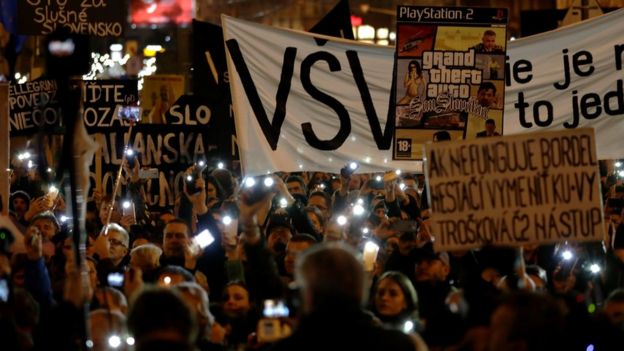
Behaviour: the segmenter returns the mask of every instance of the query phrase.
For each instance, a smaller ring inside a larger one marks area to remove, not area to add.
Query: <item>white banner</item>
[[[285,171],[312,170],[335,172],[350,160],[361,161],[363,173],[398,168],[409,170],[421,170],[420,162],[393,162],[391,154],[393,128],[386,128],[394,58],[393,48],[365,44],[301,32],[270,27],[223,16],[222,20],[228,55],[228,64],[242,168],[245,174],[258,174],[280,170]],[[623,68],[624,64],[624,10],[619,10],[575,25],[508,43],[507,76],[509,80],[505,95],[504,134],[510,134],[587,127],[595,128],[598,159],[624,158],[624,150],[619,143],[621,136],[620,119],[624,114]]]
[[[362,172],[382,171],[399,168],[414,171],[422,169],[420,162],[392,162],[392,150],[393,124],[386,128],[393,67],[393,48],[358,43],[341,39],[270,27],[223,16],[222,21],[227,50],[228,66],[239,148],[243,171],[245,175],[262,174],[278,170],[284,171],[316,170],[336,173],[349,161],[360,161]]]
[[[505,97],[505,114],[504,135],[541,131],[591,127],[595,129],[598,159],[611,159],[624,158],[624,149],[621,145],[624,111],[624,15],[624,10],[619,10],[605,15],[557,30],[510,42],[508,46],[507,78],[511,85],[507,87]]]

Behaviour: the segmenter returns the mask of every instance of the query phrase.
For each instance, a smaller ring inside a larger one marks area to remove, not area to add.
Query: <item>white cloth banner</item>
[[[336,172],[349,161],[360,161],[362,172],[374,172],[399,168],[405,170],[422,170],[421,162],[392,161],[392,127],[386,130],[394,57],[394,48],[364,44],[357,42],[267,26],[222,16],[238,142],[243,170],[246,175],[261,174],[276,171],[314,170]],[[624,9],[568,27],[515,41],[509,43],[507,73],[511,85],[506,87],[504,134],[510,134],[587,127],[595,128],[598,159],[624,158],[624,149],[619,143],[624,125],[620,118],[624,116],[624,36]],[[314,37],[326,40],[317,42]]]
[[[621,143],[624,127],[624,35],[624,10],[621,9],[571,26],[510,42],[507,51],[509,59],[506,73],[511,80],[511,85],[506,88],[504,135],[539,131],[558,130],[585,127],[591,127],[595,129],[598,159],[611,159],[624,158],[624,148]]]
[[[421,162],[392,162],[392,146],[393,128],[386,128],[392,77],[394,52],[392,48],[359,43],[352,41],[271,27],[223,16],[222,21],[230,75],[230,82],[241,161],[244,174],[253,175],[276,171],[316,170],[336,173],[350,161],[359,161],[361,173],[397,169],[421,171]],[[318,44],[314,37],[326,39]],[[264,128],[259,121],[266,118]],[[281,115],[284,120],[280,127]]]

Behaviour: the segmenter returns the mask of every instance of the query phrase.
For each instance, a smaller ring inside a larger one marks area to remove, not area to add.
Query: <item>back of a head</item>
[[[97,351],[102,350],[109,350],[109,338],[117,336],[123,344],[126,342],[127,333],[126,322],[126,318],[122,313],[105,309],[97,309],[89,313],[89,322],[91,339],[93,343],[93,350]]]
[[[296,279],[304,294],[311,298],[311,306],[304,306],[308,312],[322,305],[361,304],[365,301],[365,277],[363,267],[358,257],[358,253],[351,247],[339,242],[333,242],[313,246],[298,258],[296,266]]]
[[[169,343],[180,345],[192,345],[197,337],[198,329],[194,314],[178,294],[170,289],[161,289],[157,288],[143,291],[134,302],[128,316],[128,328],[136,340],[137,350],[152,350],[155,345]],[[151,345],[148,349],[147,345]]]
[[[502,341],[501,345],[489,345],[497,350],[508,349],[508,345],[518,344],[523,345],[527,350],[542,351],[559,349],[564,342],[563,335],[565,324],[564,315],[560,306],[551,297],[541,294],[520,292],[512,294],[498,307],[492,318],[492,340]],[[506,335],[503,339],[494,337],[497,335]]]

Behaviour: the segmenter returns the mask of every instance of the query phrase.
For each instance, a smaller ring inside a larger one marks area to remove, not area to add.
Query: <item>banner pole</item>
[[[125,145],[122,157],[122,160],[118,170],[114,188],[112,194],[110,206],[108,210],[107,217],[105,224],[105,228],[104,235],[108,235],[108,225],[111,219],[114,206],[115,198],[120,186],[122,171],[124,166],[127,160],[126,155],[127,157],[127,151],[131,142],[132,128],[133,130],[134,123],[131,123],[128,132],[129,137],[128,138],[128,143]]]

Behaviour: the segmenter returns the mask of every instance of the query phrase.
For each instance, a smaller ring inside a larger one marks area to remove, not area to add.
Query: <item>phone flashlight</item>
[[[193,242],[198,245],[202,250],[214,242],[215,240],[214,236],[211,234],[209,230],[205,229],[193,238]]]
[[[226,215],[222,218],[222,223],[227,226],[228,224],[229,226],[232,222],[232,218],[230,216]]]

